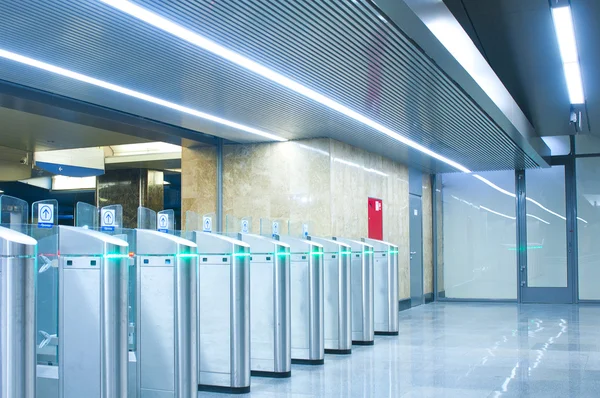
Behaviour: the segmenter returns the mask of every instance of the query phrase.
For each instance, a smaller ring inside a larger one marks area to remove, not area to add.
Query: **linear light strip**
[[[480,209],[482,209],[486,211],[497,215],[508,219],[515,220],[516,220],[516,217],[509,216],[505,214],[492,210],[484,206],[479,205]]]
[[[158,15],[127,0],[100,0],[100,1],[134,17],[160,29],[232,62],[268,79],[292,90],[366,125],[402,143],[466,173],[471,171],[462,165],[435,152],[409,139],[345,106],[266,67],[218,44],[171,21]]]
[[[550,223],[534,215],[530,214],[526,214],[527,217],[530,217],[538,220],[548,225],[550,225]]]
[[[188,114],[220,124],[224,125],[276,141],[288,141],[278,136],[261,131],[257,129],[234,122],[190,108],[120,86],[91,77],[37,60],[21,55],[1,49],[0,50],[0,57],[24,64],[50,72],[100,87],[152,103]]]
[[[472,176],[483,182],[487,185],[496,190],[504,194],[513,198],[516,198],[516,195],[500,187],[488,180],[481,176],[477,174],[472,174]],[[563,220],[567,218],[547,208],[540,203],[530,197],[526,197],[526,200],[534,204],[543,210]],[[577,220],[581,221],[587,224],[587,221],[577,216]]]
[[[584,94],[577,47],[573,23],[571,8],[570,6],[565,6],[561,7],[553,7],[551,10],[564,71],[567,86],[571,104],[581,104],[585,103],[585,98]]]

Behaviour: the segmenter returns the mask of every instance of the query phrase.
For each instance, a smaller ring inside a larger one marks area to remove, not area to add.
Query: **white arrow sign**
[[[212,232],[212,218],[210,217],[203,217],[203,231],[206,232]]]
[[[241,232],[244,233],[249,233],[249,221],[244,219],[244,220],[241,221]]]
[[[103,209],[105,208],[101,209],[101,230],[106,231],[114,231],[115,227],[116,217],[116,211],[113,209]]]
[[[54,206],[47,204],[42,204],[38,206],[38,228],[51,228],[54,224]]]
[[[169,215],[167,214],[158,214],[158,218],[157,223],[158,227],[158,231],[163,232],[168,232],[169,224]]]
[[[279,235],[279,223],[276,221],[275,220],[272,224],[272,234],[275,235]]]

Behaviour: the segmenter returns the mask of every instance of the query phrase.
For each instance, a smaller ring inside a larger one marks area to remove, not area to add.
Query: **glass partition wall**
[[[600,301],[600,245],[597,238],[600,234],[600,154],[585,154],[553,157],[551,167],[516,172],[512,170],[472,174],[456,173],[441,174],[435,177],[434,208],[436,300],[495,300],[544,303],[573,303],[581,301]]]

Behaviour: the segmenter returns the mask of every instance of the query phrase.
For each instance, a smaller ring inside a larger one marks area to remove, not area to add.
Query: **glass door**
[[[571,170],[572,165],[563,162],[554,164],[551,168],[526,170],[525,177],[524,204],[526,224],[526,233],[525,264],[520,265],[520,301],[524,303],[574,303],[574,277],[573,270],[574,266],[573,243],[575,241],[573,224],[575,213],[566,210],[575,208],[566,192],[570,192],[565,177]]]

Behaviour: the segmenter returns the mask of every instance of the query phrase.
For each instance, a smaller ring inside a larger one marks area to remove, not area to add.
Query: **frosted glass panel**
[[[517,299],[516,211],[515,190],[515,171],[479,173],[480,178],[470,174],[446,174],[442,175],[443,237],[443,278],[442,282],[444,295],[449,298]]]
[[[550,168],[526,171],[526,179],[527,247],[527,287],[567,287],[566,224],[565,179],[564,166],[554,166]]]
[[[582,158],[576,161],[577,188],[578,242],[578,268],[579,290],[579,300],[600,300],[600,193],[600,158]]]

